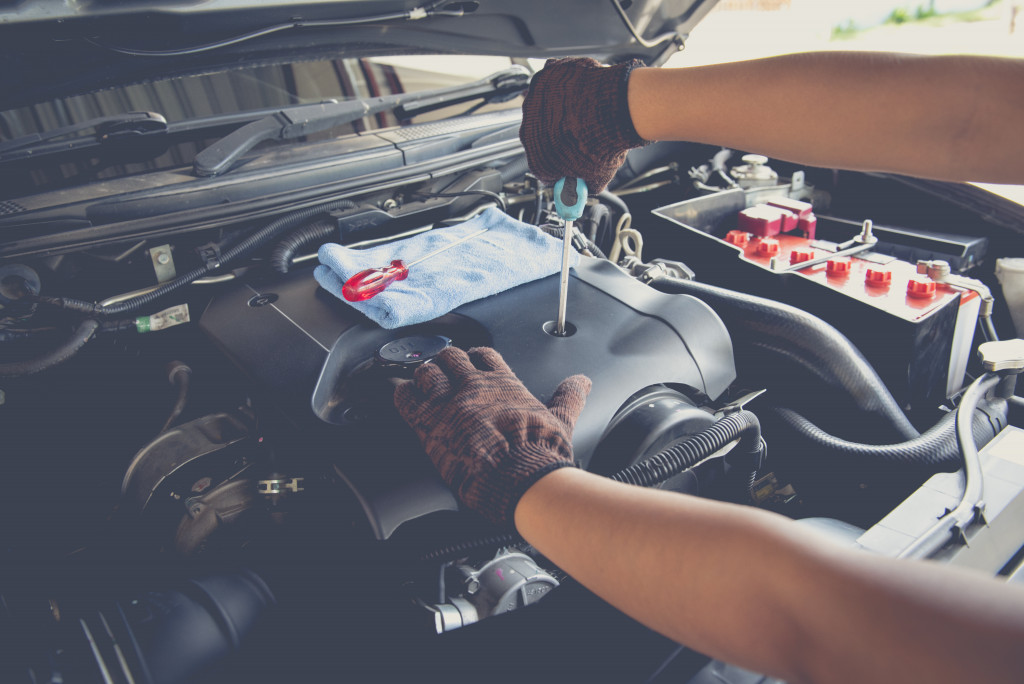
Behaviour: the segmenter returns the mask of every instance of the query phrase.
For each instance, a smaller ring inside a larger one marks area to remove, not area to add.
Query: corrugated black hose
[[[271,265],[278,273],[287,274],[290,268],[291,260],[297,251],[307,245],[322,241],[334,234],[338,229],[334,223],[326,220],[318,220],[300,228],[286,236],[275,246],[270,258]]]
[[[689,280],[660,276],[651,281],[650,285],[660,291],[676,294],[690,294],[708,303],[722,319],[734,339],[788,358],[831,385],[839,387],[849,394],[861,410],[882,416],[904,439],[913,439],[919,435],[874,369],[855,346],[839,331],[821,319],[805,311],[779,302]]]
[[[87,301],[65,298],[40,298],[40,300],[68,309],[83,312],[91,315],[112,316],[134,311],[218,269],[222,266],[264,244],[296,226],[301,225],[325,213],[340,209],[350,209],[356,207],[355,203],[349,200],[338,200],[324,204],[295,211],[277,219],[228,250],[224,252],[217,258],[165,284],[150,292],[119,303],[106,306]]]
[[[611,475],[612,480],[640,486],[655,486],[694,466],[737,439],[741,440],[729,455],[730,459],[737,457],[749,461],[752,467],[747,470],[757,470],[764,453],[765,446],[761,437],[760,424],[755,414],[744,409],[730,414],[698,433],[684,438],[653,456]]]
[[[527,156],[523,155],[514,159],[500,168],[500,176],[503,184],[518,180],[525,176],[529,169],[526,157]]]
[[[86,319],[79,324],[68,340],[55,349],[37,358],[22,361],[0,364],[0,377],[18,377],[30,375],[40,372],[57,365],[72,357],[86,344],[96,331],[100,323],[94,319]]]
[[[961,466],[961,457],[957,439],[955,422],[956,412],[947,413],[931,428],[916,438],[900,443],[881,445],[853,443],[834,436],[819,428],[803,416],[789,409],[775,408],[776,414],[793,429],[816,445],[842,456],[849,456],[861,458],[875,458],[888,462],[930,466],[936,470],[954,471]],[[976,443],[980,445],[986,444],[1006,426],[1007,410],[1006,402],[993,401],[974,412],[972,427]]]
[[[751,411],[741,410],[730,414],[698,433],[682,437],[676,442],[653,456],[609,476],[612,480],[645,487],[655,486],[700,463],[733,441],[741,440],[728,455],[729,460],[742,459],[739,463],[749,462],[750,468],[749,486],[756,482],[758,469],[764,456],[766,447],[761,435],[759,419]],[[422,561],[438,560],[465,553],[477,548],[505,546],[511,544],[524,544],[524,540],[517,534],[506,534],[454,543],[419,556]]]

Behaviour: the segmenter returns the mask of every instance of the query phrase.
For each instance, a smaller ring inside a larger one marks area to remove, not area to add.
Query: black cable
[[[761,435],[760,424],[755,414],[744,409],[726,416],[700,432],[684,438],[650,458],[613,474],[610,479],[639,486],[655,486],[698,464],[736,439],[740,440],[730,455],[736,454],[751,461],[755,473],[764,453],[765,445]]]
[[[355,203],[349,200],[338,200],[295,211],[280,217],[228,250],[224,252],[217,258],[149,292],[116,304],[105,306],[91,302],[69,298],[35,297],[36,300],[67,309],[94,315],[109,316],[132,312],[216,270],[237,257],[241,256],[275,238],[281,234],[318,216],[339,209],[350,209],[356,207]]]
[[[573,245],[579,252],[584,249],[588,250],[596,257],[602,259],[608,259],[603,251],[592,241],[580,233],[574,231],[573,240]],[[549,224],[545,224],[537,227],[546,233],[560,240],[564,239],[565,227]]]
[[[452,543],[423,554],[419,557],[421,561],[432,561],[462,556],[468,552],[480,548],[505,546],[516,543],[523,543],[523,539],[516,534],[508,533],[478,538]]]
[[[320,220],[307,225],[284,237],[273,250],[270,259],[271,266],[278,272],[284,274],[288,273],[291,265],[291,261],[297,251],[306,245],[324,240],[337,231],[336,225],[332,222],[325,220]]]
[[[22,361],[0,364],[0,377],[20,377],[34,374],[46,370],[71,358],[90,340],[99,326],[99,322],[94,319],[86,319],[79,324],[68,340],[55,349],[36,358]]]

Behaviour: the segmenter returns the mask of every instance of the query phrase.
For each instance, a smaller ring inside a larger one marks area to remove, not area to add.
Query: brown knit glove
[[[627,97],[628,80],[633,69],[643,64],[638,60],[606,68],[592,58],[548,59],[543,69],[534,75],[524,102],[520,138],[526,151],[529,166],[534,175],[543,182],[550,184],[565,176],[582,178],[587,183],[589,192],[594,194],[603,191],[625,159],[627,151],[647,143],[636,132],[629,113]]]
[[[497,351],[489,348],[473,348],[468,353],[450,346],[417,370],[413,380],[398,387],[394,399],[399,412],[417,433],[435,467],[463,504],[495,523],[511,524],[516,504],[528,488],[545,474],[562,467],[573,466],[571,437],[574,424],[582,410],[592,382],[583,375],[572,376],[559,384],[547,408],[537,400],[516,377]]]

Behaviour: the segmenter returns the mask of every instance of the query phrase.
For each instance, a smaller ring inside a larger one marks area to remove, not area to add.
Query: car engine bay
[[[541,401],[568,375],[586,373],[594,385],[573,437],[578,467],[639,484],[768,508],[874,553],[916,555],[1022,579],[1024,472],[1020,407],[1006,378],[995,398],[971,397],[967,408],[986,486],[984,516],[974,500],[967,525],[944,516],[968,497],[954,422],[973,380],[996,367],[1010,378],[1019,366],[981,363],[978,346],[1017,336],[995,269],[996,256],[1022,254],[1024,209],[977,188],[884,175],[811,168],[703,145],[658,142],[632,152],[608,191],[591,196],[572,240],[581,257],[569,280],[568,334],[553,334],[559,287],[558,273],[470,303],[432,321],[389,331],[318,286],[312,274],[319,245],[377,246],[460,223],[492,207],[561,239],[566,228],[554,212],[551,192],[530,175],[516,137],[516,113],[501,112],[273,148],[225,175],[197,180],[185,168],[1,198],[0,228],[0,419],[6,477],[0,584],[0,679],[13,682],[159,682],[331,678],[404,682],[429,667],[476,673],[516,659],[515,674],[543,681],[585,679],[607,663],[599,651],[629,650],[644,681],[686,681],[705,661],[662,644],[632,647],[635,625],[602,632],[599,611],[557,597],[581,591],[566,574],[515,535],[462,510],[392,405],[393,388],[447,346],[493,346]],[[562,661],[544,651],[556,639],[574,642]]]

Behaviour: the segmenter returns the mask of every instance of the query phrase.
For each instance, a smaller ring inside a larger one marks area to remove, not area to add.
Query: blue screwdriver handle
[[[566,221],[576,221],[581,217],[588,197],[588,187],[583,179],[571,177],[563,177],[555,183],[553,197],[557,214]]]

